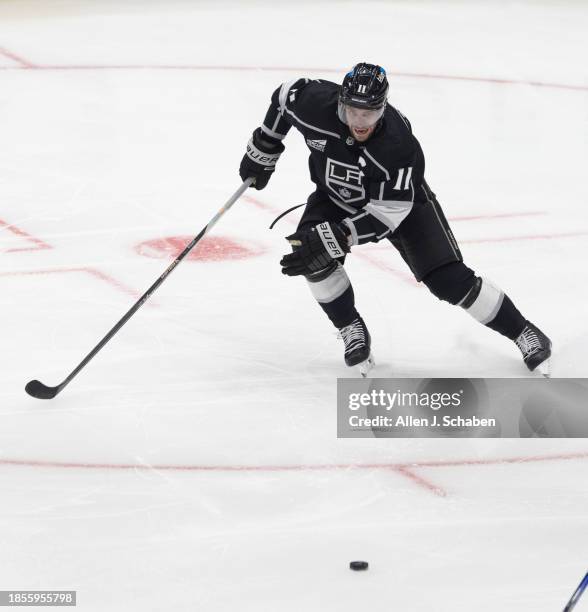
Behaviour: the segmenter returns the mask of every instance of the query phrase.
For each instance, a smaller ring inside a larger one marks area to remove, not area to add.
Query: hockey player
[[[353,289],[343,264],[352,246],[388,239],[398,250],[416,278],[440,299],[461,307],[481,323],[515,342],[529,370],[539,369],[545,374],[552,347],[549,338],[523,316],[503,291],[465,265],[459,248],[436,197],[424,179],[424,155],[407,118],[387,102],[389,85],[383,67],[361,62],[345,75],[341,86],[327,81],[302,78],[283,84],[274,92],[263,124],[253,132],[240,166],[241,179],[253,177],[256,190],[266,186],[285,147],[282,141],[292,126],[303,134],[310,153],[309,168],[316,189],[309,197],[296,232],[286,238],[294,250],[280,261],[284,275],[305,277],[313,295],[330,320],[339,330],[345,344],[345,361],[348,366],[359,366],[364,375],[372,364],[369,331],[356,308]]]

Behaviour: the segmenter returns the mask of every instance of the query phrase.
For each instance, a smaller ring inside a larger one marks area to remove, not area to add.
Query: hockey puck
[[[368,562],[364,561],[351,561],[349,565],[350,569],[357,571],[367,570],[369,566]]]

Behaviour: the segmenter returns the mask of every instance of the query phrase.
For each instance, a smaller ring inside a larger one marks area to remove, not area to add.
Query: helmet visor
[[[338,108],[339,119],[349,127],[361,129],[369,128],[375,125],[383,115],[385,106],[383,106],[377,109],[361,108],[340,102]]]

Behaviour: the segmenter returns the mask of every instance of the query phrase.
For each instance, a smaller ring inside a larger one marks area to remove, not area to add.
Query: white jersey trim
[[[286,136],[277,132],[269,128],[263,124],[261,126],[261,130],[266,134],[273,138],[280,140],[283,140]],[[278,117],[280,116],[279,114]]]
[[[359,244],[359,240],[356,228],[351,218],[347,218],[342,221],[348,227],[350,231],[351,245],[357,245]]]
[[[380,164],[367,150],[364,146],[362,149],[366,155],[376,166],[382,170],[386,177],[386,180],[390,181],[390,175],[388,171],[385,167]]]
[[[366,210],[382,223],[393,231],[395,230],[411,211],[413,204],[412,202],[396,201],[386,201],[374,204],[371,200],[365,207]]]
[[[278,97],[280,112],[286,107],[286,102],[288,94],[291,88],[294,84],[301,79],[297,78],[291,81],[283,83],[280,89],[279,95]]]
[[[339,134],[322,129],[312,125],[303,121],[298,117],[297,117],[295,113],[289,109],[284,107],[284,111],[291,115],[296,121],[302,125],[311,129],[314,131],[332,136],[338,139],[341,138]]]

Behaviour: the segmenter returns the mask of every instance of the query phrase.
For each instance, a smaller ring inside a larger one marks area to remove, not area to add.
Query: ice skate
[[[551,354],[551,348],[552,344],[549,338],[534,325],[528,321],[524,329],[519,336],[515,339],[515,343],[520,350],[522,354],[524,362],[530,371],[536,370],[546,377],[550,377],[550,365],[549,361]]]
[[[375,363],[371,350],[371,338],[366,326],[362,318],[359,315],[352,323],[339,329],[340,336],[343,340],[345,344],[345,354],[344,352],[345,363],[350,367],[356,366],[363,377],[366,377],[370,370],[374,367]]]
[[[360,373],[363,378],[367,378],[369,373],[375,365],[375,361],[373,355],[370,350],[370,353],[368,359],[356,365]]]

